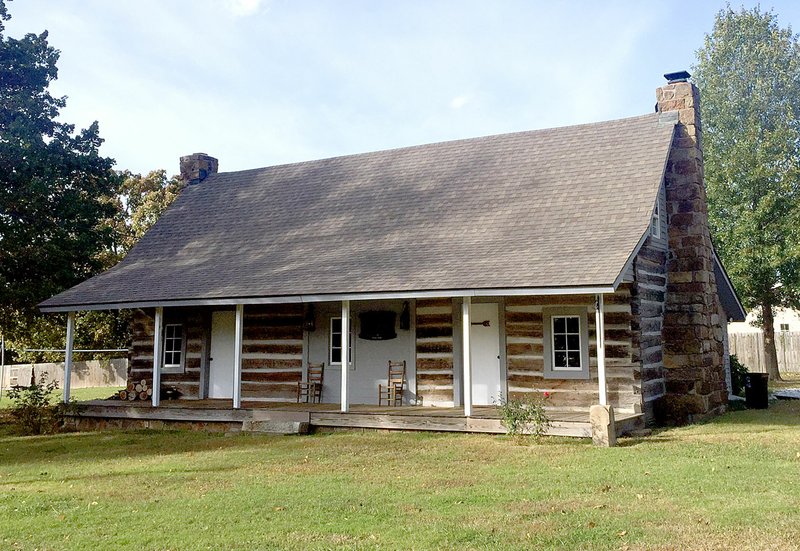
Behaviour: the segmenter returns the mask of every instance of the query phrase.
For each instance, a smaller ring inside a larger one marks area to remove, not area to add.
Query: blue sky
[[[12,16],[5,33],[11,37],[49,29],[51,45],[61,50],[58,81],[52,86],[55,94],[69,96],[63,119],[83,127],[98,119],[104,143],[101,152],[116,159],[118,168],[142,173],[159,167],[176,174],[179,156],[201,150],[219,158],[222,172],[460,138],[597,121],[651,113],[663,73],[690,67],[723,1],[461,1],[145,0],[15,0],[7,4]],[[782,25],[800,26],[800,2],[761,3],[763,9],[774,7]]]

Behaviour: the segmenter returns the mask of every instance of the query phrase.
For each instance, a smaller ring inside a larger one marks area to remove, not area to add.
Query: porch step
[[[293,421],[263,420],[246,420],[242,422],[242,432],[266,433],[273,434],[305,434],[309,432],[309,423],[305,422]]]

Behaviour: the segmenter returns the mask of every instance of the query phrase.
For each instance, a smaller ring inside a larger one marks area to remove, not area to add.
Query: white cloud
[[[469,96],[465,95],[461,95],[453,98],[450,103],[450,107],[453,109],[460,109],[466,105],[470,100]]]
[[[260,8],[261,0],[226,0],[226,6],[234,16],[241,17],[252,15],[258,12]]]

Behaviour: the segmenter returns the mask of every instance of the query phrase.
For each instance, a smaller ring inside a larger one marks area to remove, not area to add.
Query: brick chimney
[[[667,261],[667,291],[662,335],[664,371],[666,394],[655,406],[656,416],[666,424],[683,424],[725,411],[728,395],[724,376],[722,323],[725,319],[718,296],[713,263],[713,252],[709,229],[703,164],[702,135],[698,89],[688,80],[690,76],[686,71],[664,75],[669,82],[656,90],[657,110],[665,117],[677,118],[675,134],[665,173],[667,213],[669,217],[669,255]]]
[[[197,184],[203,181],[209,175],[218,172],[218,159],[210,156],[204,153],[195,153],[190,155],[180,157],[180,176],[188,185]]]

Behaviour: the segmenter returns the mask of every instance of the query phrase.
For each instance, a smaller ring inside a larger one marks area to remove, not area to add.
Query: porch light
[[[399,328],[402,330],[409,330],[411,325],[410,324],[410,316],[409,301],[404,301],[402,309],[399,319]]]
[[[315,331],[315,308],[313,304],[309,304],[306,306],[305,313],[303,323],[303,329],[306,331],[311,332]]]

